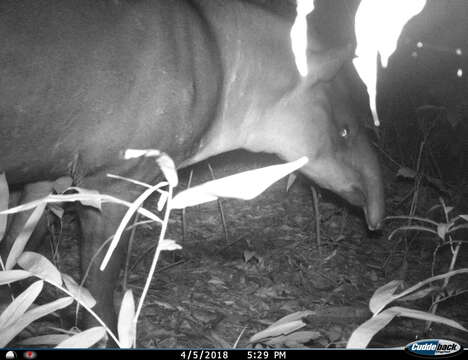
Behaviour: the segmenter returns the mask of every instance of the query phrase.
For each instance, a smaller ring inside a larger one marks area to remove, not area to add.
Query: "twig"
[[[316,238],[319,254],[321,257],[322,255],[321,244],[320,225],[320,221],[319,202],[318,195],[316,190],[314,186],[310,186],[311,191],[312,191],[314,207],[315,222],[315,226]]]
[[[222,222],[225,238],[225,243],[229,244],[229,235],[225,218],[223,208],[222,202],[221,198],[218,198],[217,201],[218,207],[220,214]],[[213,170],[210,164],[208,162],[208,167],[211,174],[213,180],[217,179],[216,178]]]

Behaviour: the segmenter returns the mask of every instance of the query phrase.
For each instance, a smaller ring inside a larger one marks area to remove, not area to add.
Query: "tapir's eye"
[[[344,138],[346,138],[350,135],[350,131],[348,127],[347,126],[343,126],[345,127],[341,128],[340,132],[340,136]]]

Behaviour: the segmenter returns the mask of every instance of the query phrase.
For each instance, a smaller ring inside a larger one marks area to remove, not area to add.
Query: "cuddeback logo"
[[[413,355],[427,357],[437,357],[452,356],[462,351],[462,346],[454,341],[438,339],[425,339],[409,343],[405,348],[406,351]]]

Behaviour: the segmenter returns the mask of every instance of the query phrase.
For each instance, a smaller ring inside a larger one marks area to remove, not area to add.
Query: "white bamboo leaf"
[[[259,332],[254,335],[249,339],[249,343],[255,343],[262,342],[262,340],[283,335],[286,335],[303,327],[306,325],[303,321],[299,320],[289,322],[280,324],[275,326],[271,326],[266,329]]]
[[[10,303],[0,316],[0,328],[5,328],[9,326],[14,322],[18,320],[29,308],[43,289],[43,282],[44,281],[40,280],[35,282],[26,289]]]
[[[84,199],[78,201],[82,203],[82,205],[92,207],[100,211],[102,211],[102,202],[101,197],[99,192],[95,190],[88,189],[77,187],[68,187],[67,192],[72,191],[78,193],[76,194],[85,195],[87,196],[82,198]]]
[[[168,251],[179,250],[183,249],[181,248],[183,247],[178,244],[174,240],[164,239],[158,245],[160,249],[160,250],[164,251],[164,250]]]
[[[43,305],[37,307],[27,312],[16,321],[9,327],[0,329],[0,347],[4,347],[17,335],[27,326],[34,321],[53,312],[63,308],[69,305],[73,302],[73,298],[69,297],[65,297]]]
[[[66,274],[62,274],[62,278],[68,290],[73,296],[74,298],[78,300],[85,305],[90,308],[94,308],[96,301],[91,294],[89,290],[77,284],[73,278]]]
[[[177,209],[193,206],[223,198],[236,198],[245,200],[249,200],[254,198],[260,194],[272,184],[283,177],[305,165],[309,161],[305,156],[295,161],[284,164],[270,166],[263,168],[244,172],[219,179],[210,181],[183,191],[176,195],[173,199],[171,203],[172,208]]]
[[[121,221],[114,235],[102,262],[100,266],[100,270],[104,271],[113,253],[117,246],[120,239],[128,224],[133,216],[143,204],[145,200],[149,197],[155,192],[159,190],[162,185],[160,183],[147,189],[132,202],[124,216]]]
[[[81,193],[79,194],[52,195],[17,206],[0,212],[0,215],[14,214],[15,213],[30,210],[36,207],[43,202],[51,203],[72,202],[78,201],[83,203],[88,201],[91,202],[96,201],[97,196],[102,203],[109,203],[122,205],[127,207],[131,207],[132,203],[109,195],[101,194],[93,194]],[[143,208],[139,208],[138,212],[144,216],[161,224],[162,220],[151,212]]]
[[[176,167],[173,161],[167,154],[163,153],[158,157],[157,157],[156,161],[168,182],[171,187],[177,187],[178,183],[178,179]]]
[[[94,327],[74,335],[68,338],[57,345],[56,348],[88,348],[92,346],[98,342],[106,335],[106,331],[104,327],[98,326],[99,327]]]
[[[40,254],[33,252],[26,251],[20,256],[18,260],[18,265],[38,277],[47,281],[57,286],[62,286],[62,279],[61,274],[59,271],[47,258]]]
[[[5,173],[0,173],[0,211],[2,211],[6,209],[8,209],[9,201],[9,192],[8,185],[6,180]],[[0,243],[3,238],[6,230],[7,222],[7,216],[5,215],[0,215]]]
[[[0,285],[4,285],[17,281],[33,276],[34,275],[29,272],[24,270],[9,270],[5,271],[0,271]]]
[[[48,346],[56,345],[70,337],[70,335],[62,334],[52,334],[48,335],[45,335],[33,337],[28,338],[19,340],[18,342],[20,345],[34,347],[32,346],[45,345],[50,345]]]
[[[348,341],[347,348],[365,348],[369,343],[374,335],[386,326],[394,317],[401,316],[422,320],[441,323],[463,331],[468,331],[468,329],[465,328],[457,322],[441,316],[426,312],[402,307],[391,307],[381,312],[365,322],[354,331]]]
[[[119,341],[122,348],[131,348],[135,341],[136,332],[134,320],[135,314],[135,307],[134,298],[131,290],[127,290],[124,295],[121,305],[118,320],[118,331]]]
[[[382,286],[375,291],[369,302],[369,306],[371,313],[375,314],[379,312],[389,303],[395,299],[393,295],[395,292],[403,283],[401,280],[394,280]]]
[[[27,243],[30,237],[36,226],[43,214],[47,204],[45,201],[40,203],[33,211],[26,222],[22,230],[16,239],[11,248],[5,265],[6,270],[11,270],[16,264],[18,259],[22,254]]]
[[[375,334],[385,327],[397,314],[389,308],[383,311],[384,312],[379,313],[363,323],[358,328],[354,330],[349,339],[346,348],[356,349],[354,348],[366,348],[369,343]]]

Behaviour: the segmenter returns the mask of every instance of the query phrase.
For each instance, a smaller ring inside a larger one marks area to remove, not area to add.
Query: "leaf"
[[[394,294],[392,301],[401,298],[410,294],[414,292],[418,289],[431,283],[434,281],[441,280],[457,275],[465,273],[468,273],[468,268],[464,268],[462,269],[454,270],[449,272],[431,277],[419,282],[416,284],[398,294]]]
[[[82,202],[95,202],[98,198],[101,203],[108,203],[117,204],[125,206],[130,207],[132,203],[123,200],[109,195],[101,194],[97,195],[97,194],[82,193],[80,194],[52,195],[17,206],[0,212],[0,215],[11,214],[32,209],[36,207],[41,203],[45,201],[48,203],[73,202],[77,201]],[[157,222],[162,223],[162,220],[160,219],[150,211],[143,208],[139,208],[138,212],[148,218]]]
[[[298,311],[294,313],[287,315],[282,318],[278,320],[269,327],[274,326],[275,326],[293,321],[300,320],[304,318],[309,316],[316,315],[316,312],[308,310],[303,310],[305,311]]]
[[[158,246],[162,251],[165,250],[170,251],[177,250],[181,250],[182,248],[183,247],[176,243],[176,241],[167,239],[163,239],[158,245]]]
[[[48,282],[57,286],[62,286],[62,279],[61,274],[55,266],[46,258],[42,255],[34,252],[27,251],[22,254],[18,260],[18,265],[29,272],[38,277],[47,281]]]
[[[243,254],[244,260],[245,262],[249,262],[249,260],[257,256],[256,252],[254,251],[248,250],[244,250]]]
[[[62,219],[63,219],[64,212],[65,212],[63,208],[60,206],[56,204],[49,204],[48,208],[57,218]]]
[[[265,344],[277,347],[303,347],[305,343],[315,340],[321,337],[321,334],[317,331],[298,331],[292,333],[288,335],[280,336],[273,338],[265,342]]]
[[[62,274],[62,278],[68,291],[72,294],[74,298],[88,307],[92,308],[96,305],[96,301],[91,294],[88,289],[85,288],[76,283],[74,279],[70,276],[66,274]]]
[[[19,340],[18,344],[25,346],[49,345],[56,345],[61,342],[69,338],[71,336],[64,334],[51,334],[49,335],[45,335],[33,337],[28,338]]]
[[[271,326],[264,330],[259,332],[254,335],[249,339],[249,343],[256,343],[261,342],[266,339],[288,334],[301,328],[306,325],[303,321],[297,320],[298,321],[293,321],[275,326]]]
[[[438,223],[437,229],[438,237],[439,235],[440,239],[445,240],[445,237],[450,227],[450,224],[444,223],[440,223],[439,225]]]
[[[172,187],[176,187],[178,183],[177,171],[174,163],[172,159],[166,154],[156,149],[142,149],[144,150],[136,149],[127,149],[124,154],[124,159],[130,159],[142,157],[155,157],[156,161],[163,173],[168,182]]]
[[[176,195],[171,202],[172,209],[180,209],[216,200],[221,197],[230,198],[236,198],[245,200],[249,200],[256,197],[272,184],[283,177],[305,165],[309,161],[305,156],[295,161],[284,164],[270,166],[259,169],[247,171],[219,179],[213,180],[183,191]]]
[[[162,183],[159,183],[147,189],[134,200],[131,204],[121,221],[114,235],[100,266],[100,270],[103,271],[104,270],[119,242],[121,237],[127,226],[133,216],[138,210],[142,205],[147,198],[151,196],[154,192],[158,191]]]
[[[9,199],[9,192],[8,185],[6,180],[5,173],[1,172],[3,173],[0,173],[0,211],[2,211],[6,209],[8,209]],[[1,215],[0,216],[0,243],[5,233],[7,224],[7,216]]]
[[[402,167],[398,170],[397,175],[398,176],[413,179],[416,177],[417,173],[416,171],[410,168],[406,167]]]
[[[434,286],[424,288],[420,290],[406,296],[400,298],[401,301],[414,301],[425,297],[434,292],[439,290],[439,288]]]
[[[136,149],[126,149],[124,153],[124,157],[126,160],[131,159],[142,157],[157,157],[161,155],[161,151],[160,151],[156,149],[142,149],[144,150]]]
[[[176,167],[173,161],[167,154],[163,153],[160,153],[162,154],[158,157],[157,157],[156,161],[168,182],[171,187],[177,187],[178,183],[178,178],[177,174]]]
[[[95,190],[81,188],[79,187],[69,187],[64,195],[66,195],[72,193],[76,193],[82,195],[86,195],[86,199],[84,196],[81,200],[77,200],[84,206],[87,206],[92,207],[100,211],[102,211],[102,200],[99,192]]]
[[[266,329],[255,334],[249,340],[250,343],[256,343],[260,342],[264,339],[288,334],[292,332],[301,328],[306,325],[301,319],[308,316],[315,314],[314,312],[308,310],[304,311],[301,311],[290,314],[282,318],[271,325]]]
[[[412,230],[429,232],[430,233],[437,234],[436,231],[433,230],[427,227],[421,226],[411,225],[413,226],[402,226],[392,231],[390,235],[388,236],[388,240],[391,240],[396,233],[400,231]]]
[[[9,326],[20,318],[28,309],[43,289],[43,282],[44,281],[40,280],[35,282],[26,289],[15,299],[14,299],[2,313],[0,316],[0,328],[5,328]]]
[[[157,203],[157,209],[160,213],[162,211],[167,202],[169,195],[170,194],[166,191],[161,191],[160,194],[160,196]]]
[[[118,332],[119,340],[121,348],[132,348],[135,341],[136,331],[134,320],[135,316],[135,307],[134,298],[131,290],[127,290],[124,295],[121,305],[118,320]]]
[[[362,348],[366,348],[373,336],[387,325],[397,314],[391,308],[383,311],[384,312],[379,313],[363,323],[358,328],[354,330],[349,339],[346,348],[350,349]]]
[[[7,259],[5,266],[6,270],[12,269],[16,264],[19,258],[23,252],[26,245],[31,235],[44,212],[47,202],[43,201],[35,208],[29,217],[20,233],[12,246]]]
[[[72,336],[58,344],[55,348],[88,348],[92,346],[98,342],[106,335],[106,331],[104,327],[99,326],[91,328]]]
[[[382,329],[396,316],[402,316],[426,321],[437,322],[456,328],[463,331],[468,331],[468,330],[455,321],[434,314],[412,309],[400,307],[391,307],[376,315],[365,322],[354,331],[348,341],[347,348],[365,348],[369,343],[373,336]]]
[[[430,219],[421,217],[413,216],[387,216],[385,219],[385,220],[394,219],[412,220],[419,221],[437,226],[438,224],[438,223]]]
[[[286,336],[285,337],[285,345],[289,347],[293,347],[296,345],[302,345],[310,341],[320,338],[321,336],[320,332],[316,331],[298,331]]]
[[[33,276],[30,272],[22,270],[9,270],[5,271],[0,271],[0,285],[4,285],[17,281]]]
[[[125,177],[118,175],[108,173],[107,176],[108,177],[121,180],[147,188],[151,187],[152,186],[148,184],[137,180],[126,177]]]
[[[37,307],[27,312],[14,323],[9,327],[0,329],[0,347],[4,347],[17,335],[27,326],[34,321],[55,311],[63,308],[69,305],[73,302],[73,298],[69,297],[65,297],[43,305]]]
[[[389,303],[394,299],[393,295],[398,288],[403,285],[403,281],[398,280],[394,280],[382,286],[375,291],[369,302],[369,306],[371,313],[375,314],[379,312]]]
[[[55,180],[52,186],[53,186],[54,191],[59,194],[61,194],[65,192],[68,188],[72,186],[73,182],[73,179],[69,176],[64,176],[66,177],[61,177]]]
[[[293,184],[294,184],[297,178],[297,175],[294,173],[292,173],[288,176],[286,190],[288,192]]]
[[[415,319],[432,322],[437,322],[457,329],[463,331],[468,332],[468,329],[463,326],[457,322],[453,320],[431,313],[407,308],[399,307],[392,307],[393,311],[398,312],[398,316],[402,316]]]

